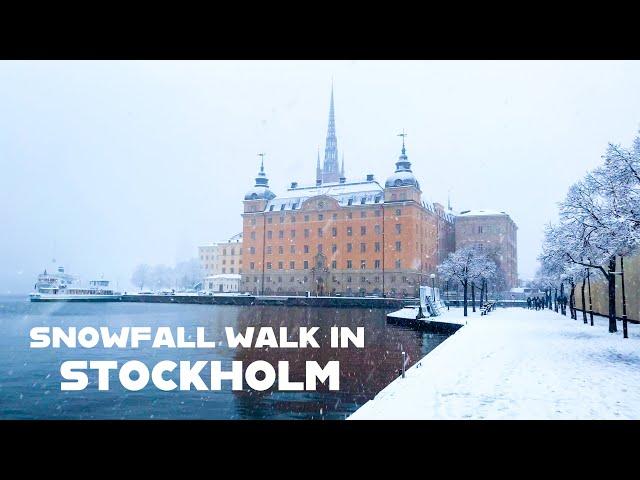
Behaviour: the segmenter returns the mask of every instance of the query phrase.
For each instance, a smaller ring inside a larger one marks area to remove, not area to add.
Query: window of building
[[[282,278],[283,277],[279,276],[277,278],[278,283],[282,283]]]
[[[255,254],[255,247],[253,246],[252,245],[249,249],[250,254]]]
[[[226,260],[222,260],[222,264],[225,265],[226,264]]]
[[[285,267],[283,267],[283,262],[281,261],[279,262],[278,263],[278,269],[281,270]]]
[[[483,233],[483,228],[482,226],[478,226],[478,233],[481,234]]]
[[[309,237],[309,229],[304,229],[304,237],[307,238]]]
[[[266,249],[266,253],[268,254],[272,254],[272,246],[267,246]],[[223,265],[225,263],[224,259],[223,261]]]
[[[394,192],[391,196],[392,201],[393,201],[397,200],[397,196]]]
[[[360,268],[362,269],[366,269],[366,260],[361,260],[360,264]]]
[[[335,237],[337,236],[337,229],[338,228],[334,227],[332,229],[332,236]]]
[[[374,247],[374,251],[376,252],[380,252],[381,248],[380,247],[380,242],[375,242]]]
[[[352,252],[352,243],[347,243],[347,252]]]
[[[333,213],[332,216],[333,220],[337,220],[338,215],[336,214],[338,213]]]
[[[310,215],[304,215],[304,221],[307,222],[308,222],[310,217],[308,216]]]
[[[230,268],[230,273],[234,273],[234,268],[232,268],[234,267]]]
[[[270,270],[272,268],[272,264],[271,262],[267,262],[266,264],[266,268]]]
[[[290,245],[290,253],[294,254],[296,253],[296,249],[295,245]]]
[[[281,230],[279,232],[279,239],[283,239],[284,237],[284,232],[285,231]]]
[[[352,236],[352,227],[347,227],[347,236]]]
[[[279,246],[278,249],[278,253],[282,255],[284,252],[284,248],[283,246]]]
[[[303,267],[304,269],[308,269],[308,261],[305,260],[303,263]],[[305,276],[305,280],[306,282],[306,278]]]
[[[366,243],[361,243],[360,246],[360,251],[361,253],[365,253],[366,251]]]
[[[309,247],[308,245],[304,245],[303,248],[304,253],[309,253]]]
[[[295,238],[296,231],[292,229],[290,232],[290,236],[291,238]]]
[[[272,218],[270,217],[267,218],[267,223],[271,224],[272,222]],[[273,209],[273,206],[272,207]]]
[[[379,235],[381,232],[381,226],[379,225],[375,225],[374,230],[376,232],[374,233]]]
[[[222,273],[226,273],[226,268],[223,267],[222,269]]]
[[[396,269],[400,269],[401,267],[401,260],[399,259],[395,261],[395,267]]]
[[[253,270],[255,269],[255,264],[254,262],[250,262],[250,269]]]
[[[366,234],[366,226],[361,226],[360,230],[361,232],[361,236],[367,235]]]
[[[331,268],[333,269],[337,269],[337,261],[335,260],[334,259],[331,263]]]
[[[366,218],[367,216],[365,209],[364,211],[363,209],[360,213],[361,218]]]
[[[401,241],[396,241],[395,244],[395,250],[397,251],[401,251]]]
[[[251,232],[250,236],[251,240],[255,240],[256,238],[256,232],[254,231],[252,232]]]
[[[347,260],[347,269],[352,269],[352,260]]]
[[[323,230],[322,228],[318,228],[318,237],[323,237]]]
[[[272,231],[267,231],[267,237],[268,239],[272,239]],[[226,253],[223,254],[226,255]]]
[[[353,198],[349,198],[351,199],[348,199],[348,206],[351,206],[353,203]]]
[[[226,249],[223,249],[223,256],[226,256]]]
[[[318,214],[318,220],[321,221],[324,219],[324,215],[322,214]]]
[[[295,268],[295,263],[294,261],[290,261],[290,265],[289,266],[291,270],[294,270]]]
[[[337,251],[337,244],[332,244],[332,253],[336,253]]]
[[[290,278],[290,282],[293,282],[294,281],[294,277],[292,275]]]
[[[381,196],[376,196],[374,200],[376,202],[374,203],[379,203],[381,199]],[[380,216],[380,211],[376,209],[375,216]]]
[[[296,217],[297,216],[293,215],[291,217],[291,222],[294,223],[296,222]]]
[[[256,219],[254,218],[252,218],[250,222],[251,225],[256,225]]]
[[[396,234],[400,234],[401,232],[401,224],[396,224],[395,226]]]
[[[353,277],[349,276],[347,278],[347,283],[351,283],[352,282],[352,278]]]
[[[401,214],[401,209],[396,209],[395,214],[396,216],[400,216]]]
[[[323,251],[323,246],[322,244],[318,244],[317,247],[317,251],[318,253],[322,253]]]
[[[376,269],[380,269],[381,265],[381,264],[380,260],[375,260],[374,263],[374,268]]]

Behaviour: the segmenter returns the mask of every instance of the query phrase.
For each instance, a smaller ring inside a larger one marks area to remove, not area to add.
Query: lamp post
[[[430,274],[430,275],[432,286],[432,298],[435,303],[435,280],[436,276],[434,273]]]

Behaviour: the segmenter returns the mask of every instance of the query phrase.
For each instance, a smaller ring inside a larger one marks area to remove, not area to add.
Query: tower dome
[[[385,184],[385,188],[394,187],[413,186],[419,190],[420,190],[419,183],[413,174],[411,168],[411,164],[408,160],[404,140],[404,133],[399,135],[403,137],[403,142],[401,154],[396,164],[396,169],[394,174],[387,178]]]
[[[268,183],[268,179],[264,171],[264,154],[259,154],[262,158],[261,163],[260,170],[257,177],[255,179],[255,183],[254,187],[245,194],[244,199],[247,200],[271,200],[277,196],[269,189]]]

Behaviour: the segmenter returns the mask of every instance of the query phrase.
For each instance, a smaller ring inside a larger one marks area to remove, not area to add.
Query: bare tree
[[[131,278],[131,282],[141,290],[142,290],[149,280],[150,276],[150,269],[149,265],[145,264],[139,264],[134,271]]]

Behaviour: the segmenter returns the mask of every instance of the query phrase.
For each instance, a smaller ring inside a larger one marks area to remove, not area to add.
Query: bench
[[[488,301],[483,304],[480,309],[481,316],[487,314],[492,310],[496,303],[495,301]]]

